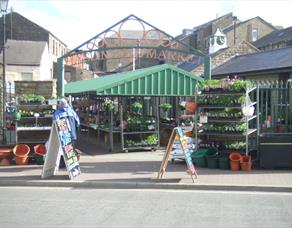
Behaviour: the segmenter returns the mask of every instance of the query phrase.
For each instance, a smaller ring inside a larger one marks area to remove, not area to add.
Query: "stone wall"
[[[215,54],[211,59],[211,67],[212,69],[226,62],[232,58],[238,55],[250,54],[252,53],[259,52],[259,50],[255,47],[249,43],[245,41],[244,41],[239,44],[218,52],[220,54]],[[204,71],[204,65],[202,64],[193,70],[192,73],[199,76],[203,75]]]
[[[41,95],[45,97],[46,99],[56,96],[56,80],[51,80],[53,81],[15,81],[15,96],[18,96],[24,94],[30,94]]]
[[[252,42],[252,36],[251,38],[252,29],[257,29],[258,36],[258,40],[259,39],[266,35],[271,33],[272,32],[276,30],[258,17],[256,17],[243,23],[237,25],[235,30],[236,34],[236,43],[241,43],[239,42],[245,41]],[[227,41],[227,46],[233,46],[234,42],[234,33],[233,29],[226,33]]]

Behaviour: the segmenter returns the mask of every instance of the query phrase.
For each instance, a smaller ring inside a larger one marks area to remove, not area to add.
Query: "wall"
[[[51,98],[52,96],[56,96],[56,81],[54,80],[50,81],[15,81],[15,94],[16,96],[24,94],[32,94],[41,95],[45,97],[46,98]]]
[[[257,17],[240,24],[239,23],[236,27],[236,43],[241,43],[239,42],[245,41],[252,42],[251,39],[251,32],[253,28],[258,30],[258,39],[274,31],[274,29],[261,20],[261,19]],[[227,37],[227,44],[229,47],[234,45],[234,33],[233,29],[229,31],[228,31],[226,35]]]
[[[222,52],[219,51],[219,54],[216,55],[216,53],[211,59],[211,67],[212,69],[224,63],[237,55],[241,55],[253,53],[260,51],[255,47],[247,42],[244,41],[237,45],[226,49]],[[204,65],[200,65],[191,72],[195,74],[196,75],[202,75],[204,72]]]
[[[50,80],[52,79],[51,70],[53,66],[51,62],[50,61],[48,51],[48,45],[46,44],[41,60],[40,73],[39,78],[35,80]]]
[[[25,72],[32,73],[33,75],[33,80],[39,80],[40,78],[40,66],[19,66],[11,65],[13,66],[8,65],[7,67],[6,65],[6,78],[7,82],[13,82],[17,80],[23,80],[21,74],[21,72]]]

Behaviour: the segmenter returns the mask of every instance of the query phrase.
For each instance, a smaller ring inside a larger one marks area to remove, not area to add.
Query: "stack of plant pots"
[[[252,166],[251,157],[250,155],[244,155],[243,157],[242,155],[241,164],[241,169],[244,171],[250,171]]]
[[[240,170],[240,169],[244,171],[250,171],[252,166],[251,156],[249,155],[241,155],[241,154],[237,152],[234,152],[229,155],[230,163],[231,170],[236,171]]]

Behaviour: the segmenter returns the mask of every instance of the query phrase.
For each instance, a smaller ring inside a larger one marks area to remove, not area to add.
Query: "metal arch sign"
[[[143,20],[133,15],[129,16],[92,38],[67,53],[58,59],[57,66],[57,85],[58,95],[62,96],[64,92],[64,87],[63,83],[64,77],[64,64],[78,67],[84,69],[85,65],[90,66],[93,72],[110,73],[130,70],[131,65],[135,69],[136,62],[143,67],[151,66],[150,62],[156,61],[152,66],[164,61],[165,63],[174,64],[189,62],[193,61],[200,64],[204,63],[204,70],[206,76],[206,68],[210,77],[210,66],[205,67],[210,64],[210,56],[169,35],[163,31],[155,27]]]
[[[85,63],[89,63],[101,61],[105,61],[116,60],[121,62],[125,59],[133,59],[141,61],[142,60],[150,59],[163,60],[171,63],[190,62],[194,62],[195,55],[186,51],[180,49],[172,48],[161,47],[151,46],[153,47],[147,46],[123,46],[125,47],[107,48],[102,48],[90,51],[81,52],[71,56],[69,56],[65,59],[66,65],[76,66],[80,66]],[[132,50],[135,49],[135,51]]]

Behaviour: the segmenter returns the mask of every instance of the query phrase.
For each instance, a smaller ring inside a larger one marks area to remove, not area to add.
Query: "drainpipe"
[[[235,16],[233,16],[233,23],[234,37],[234,46],[236,43],[236,27],[237,17]]]

